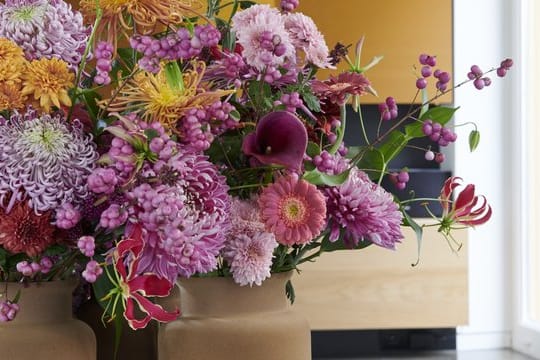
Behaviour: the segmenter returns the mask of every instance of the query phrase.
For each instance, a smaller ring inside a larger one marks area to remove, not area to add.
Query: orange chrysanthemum
[[[200,84],[205,70],[205,64],[201,62],[194,62],[192,70],[187,71],[182,74],[183,86],[173,86],[167,79],[164,68],[157,74],[145,72],[140,72],[122,88],[120,92],[111,102],[103,100],[102,104],[108,103],[107,111],[114,112],[130,111],[137,114],[146,121],[159,121],[170,131],[175,131],[178,120],[187,111],[194,108],[201,108],[213,104],[222,97],[233,92],[229,90],[220,90],[208,91]]]
[[[126,34],[126,30],[132,29],[131,25],[127,23],[125,15],[129,15],[133,20],[138,33],[147,33],[152,32],[157,24],[177,24],[182,22],[183,18],[189,15],[193,15],[197,10],[203,8],[199,0],[98,0],[98,5],[103,12],[102,19],[97,29],[97,33],[103,33],[107,34],[107,41],[113,43],[115,48],[119,32]],[[93,21],[96,15],[96,0],[80,0],[80,6],[84,16]]]
[[[40,101],[36,105],[44,111],[48,113],[53,105],[59,108],[63,105],[67,106],[71,106],[71,100],[68,95],[68,89],[74,87],[74,74],[69,71],[68,64],[61,60],[55,58],[49,59],[44,58],[32,61],[29,65],[27,70],[23,76],[23,86],[22,95],[32,95],[34,99]]]
[[[3,82],[4,83],[0,82],[0,111],[7,110],[11,110],[15,109],[19,110],[23,108],[25,104],[26,97],[22,95],[21,86],[20,84]]]
[[[20,77],[24,70],[26,62],[23,51],[13,42],[5,38],[0,38],[0,83],[20,83],[21,79]]]

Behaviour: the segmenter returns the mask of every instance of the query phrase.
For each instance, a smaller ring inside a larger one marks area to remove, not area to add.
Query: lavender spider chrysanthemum
[[[13,41],[23,49],[27,59],[50,58],[54,57],[59,58],[69,64],[70,69],[75,70],[81,61],[86,48],[90,28],[84,25],[82,14],[77,11],[72,10],[71,5],[62,0],[9,0],[0,5],[0,35]]]
[[[9,120],[0,118],[0,206],[9,212],[16,201],[28,200],[30,206],[37,212],[41,212],[55,209],[65,203],[79,204],[88,196],[87,179],[93,168],[98,156],[91,136],[84,133],[82,126],[77,120],[69,124],[59,115],[55,116],[45,115],[38,117],[35,111],[29,110],[23,115],[15,111]]]

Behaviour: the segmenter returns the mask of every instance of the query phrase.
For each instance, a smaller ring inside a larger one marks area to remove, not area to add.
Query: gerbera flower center
[[[307,207],[303,199],[296,197],[288,197],[283,200],[281,207],[281,214],[283,219],[290,225],[299,224],[304,223],[307,212]]]

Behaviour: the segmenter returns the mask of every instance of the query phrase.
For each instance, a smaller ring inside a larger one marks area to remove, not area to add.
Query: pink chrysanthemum
[[[313,20],[309,17],[301,13],[290,13],[285,16],[285,27],[289,34],[293,45],[304,52],[306,60],[321,68],[334,68],[330,62],[328,45],[327,47],[324,37],[318,29]]]
[[[325,225],[326,209],[325,200],[323,194],[313,185],[299,178],[296,174],[281,177],[274,183],[265,188],[260,196],[258,201],[262,220],[265,224],[267,229],[274,233],[278,242],[285,245],[302,244],[307,243],[320,234]]]
[[[371,181],[365,173],[353,167],[347,181],[339,186],[325,189],[331,233],[330,240],[335,242],[339,237],[340,231],[344,230],[344,242],[351,247],[356,245],[361,241],[368,241],[385,248],[395,249],[396,242],[400,242],[403,237],[400,226],[402,215],[393,199],[392,195],[387,192],[381,187]]]
[[[276,68],[284,64],[286,58],[294,62],[296,57],[295,50],[284,24],[284,18],[276,8],[272,8],[268,5],[254,5],[247,9],[240,12],[233,16],[233,25],[232,30],[236,33],[238,42],[243,48],[242,54],[245,59],[247,64],[252,66],[259,70],[267,68]]]
[[[203,273],[213,270],[217,265],[216,258],[224,244],[229,225],[228,216],[230,204],[230,199],[225,179],[205,156],[192,153],[184,148],[178,148],[179,153],[170,158],[162,170],[169,183],[160,185],[153,188],[147,184],[140,185],[127,195],[135,204],[132,219],[143,224],[149,231],[144,233],[146,246],[141,258],[140,268],[146,271],[153,272],[174,282],[178,274],[187,278],[195,273]]]
[[[265,231],[265,225],[260,221],[258,207],[254,201],[244,201],[236,199],[231,206],[231,229],[227,237],[227,241],[222,251],[222,255],[229,265],[235,282],[241,285],[261,285],[262,281],[270,276],[270,271],[272,263],[273,251],[278,245],[273,234]]]
[[[255,234],[251,237],[244,235],[238,236],[228,242],[223,254],[224,257],[229,264],[235,282],[242,286],[255,284],[260,286],[264,280],[270,276],[270,269],[272,264],[273,250],[278,245],[273,234],[265,232]]]

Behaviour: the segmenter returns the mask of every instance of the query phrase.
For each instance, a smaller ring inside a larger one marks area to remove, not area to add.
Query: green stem
[[[94,40],[97,30],[99,24],[103,15],[103,11],[100,7],[98,1],[96,0],[96,18],[94,22],[92,30],[87,43],[88,45],[86,47],[77,71],[75,82],[75,91],[71,100],[74,105],[76,99],[79,94],[79,85],[84,69],[86,65],[86,61]],[[71,118],[73,110],[73,106],[70,109],[68,116],[68,122]]]
[[[332,154],[332,155],[336,153],[340,146],[343,140],[345,132],[346,126],[346,104],[348,100],[348,96],[344,101],[343,105],[341,105],[340,109],[340,113],[341,125],[338,132],[338,137],[335,142],[328,153]]]

